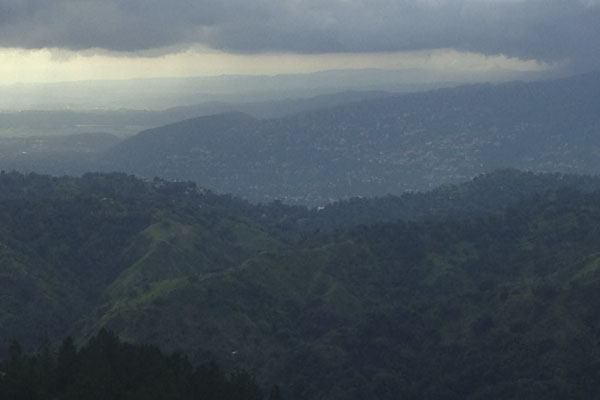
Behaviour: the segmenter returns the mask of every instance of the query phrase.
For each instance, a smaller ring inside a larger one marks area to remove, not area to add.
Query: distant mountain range
[[[205,116],[234,111],[243,112],[260,119],[271,118],[278,118],[306,111],[335,106],[352,101],[383,97],[391,94],[383,91],[345,91],[304,98],[288,98],[273,100],[238,102],[211,101],[159,110],[120,109],[78,111],[74,110],[32,110],[0,113],[0,137],[16,137],[35,136],[44,137],[101,132],[111,133],[122,138],[138,133],[143,130],[201,116]]]
[[[37,151],[19,150],[7,139],[0,143],[0,168],[56,174],[79,174],[89,171],[121,171],[149,178],[158,177],[176,180],[190,180],[213,190],[263,202],[279,199],[289,203],[319,206],[338,199],[378,196],[430,189],[442,184],[464,181],[478,174],[501,168],[515,168],[535,171],[596,174],[600,172],[600,72],[563,79],[525,83],[481,84],[401,95],[378,92],[349,92],[303,100],[246,104],[234,106],[217,104],[178,108],[162,112],[76,113],[60,116],[35,112],[5,115],[5,122],[27,119],[35,132],[67,118],[71,127],[88,123],[88,129],[106,128],[112,118],[116,126],[140,127],[167,121],[173,123],[128,137],[108,147],[103,144],[83,150],[76,145],[85,136],[73,136],[73,148],[67,150],[69,140],[63,136],[38,142]],[[188,116],[229,109],[226,113],[185,120]],[[236,107],[254,115],[229,110]],[[56,147],[64,149],[62,157],[55,152]]]
[[[233,104],[276,101],[305,98],[350,91],[377,91],[410,92],[457,85],[462,82],[504,81],[518,79],[539,79],[547,74],[540,72],[519,72],[507,70],[485,71],[477,73],[468,73],[457,71],[429,71],[421,69],[352,69],[348,70],[341,69],[306,73],[267,75],[228,75],[195,77],[84,81],[22,84],[0,86],[0,110],[12,111],[27,110],[108,110],[131,109],[159,110],[202,103],[226,103]]]
[[[280,199],[288,202],[318,205],[332,200],[357,196],[369,196],[432,188],[440,184],[465,180],[480,173],[506,167],[543,171],[555,171],[573,173],[600,173],[600,72],[566,79],[526,83],[518,82],[496,85],[475,85],[366,100],[275,119],[258,120],[237,112],[189,120],[143,132],[116,145],[101,158],[100,169],[125,171],[148,177],[158,176],[171,179],[192,180],[217,191],[239,195],[257,201]]]

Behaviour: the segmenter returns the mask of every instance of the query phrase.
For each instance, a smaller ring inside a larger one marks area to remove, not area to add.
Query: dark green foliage
[[[476,177],[471,181],[458,185],[445,185],[428,192],[406,193],[400,196],[390,196],[371,198],[354,198],[330,204],[319,210],[312,210],[311,215],[306,217],[299,228],[307,230],[329,230],[342,227],[350,227],[362,224],[366,225],[404,220],[426,219],[483,215],[502,211],[506,206],[561,189],[570,188],[585,192],[600,190],[600,178],[588,176],[556,174],[538,174],[509,169],[504,169]]]
[[[11,357],[0,366],[0,398],[15,400],[137,400],[259,400],[264,399],[261,390],[251,375],[245,372],[226,374],[215,364],[193,368],[186,358],[178,354],[165,355],[156,347],[144,345],[134,345],[122,342],[111,332],[102,330],[84,346],[76,351],[71,338],[65,339],[57,354],[42,352],[32,355],[25,355],[16,350],[17,344],[11,345]]]
[[[174,265],[169,273],[193,278],[202,273],[231,267],[257,252],[277,246],[277,240],[271,238],[237,209],[221,205],[218,196],[200,190],[190,183],[170,183],[159,180],[147,182],[122,174],[87,174],[80,178],[55,178],[32,174],[28,175],[1,172],[0,177],[0,294],[0,339],[19,336],[27,346],[37,345],[45,335],[55,338],[68,334],[73,324],[97,306],[107,287],[122,273],[150,252],[155,257],[145,269],[143,276],[160,275],[162,264],[168,261]],[[130,282],[129,291],[150,282]],[[247,236],[249,240],[241,240],[240,236]]]
[[[274,385],[271,389],[268,399],[269,400],[282,400],[283,398],[281,392],[281,390],[278,385]]]
[[[0,354],[5,361],[3,368],[16,372],[9,399],[33,398],[49,391],[129,392],[131,396],[183,396],[182,392],[216,398],[227,381],[251,399],[261,397],[248,373],[225,374],[212,364],[195,367],[212,358],[229,370],[250,370],[266,389],[274,382],[284,388],[264,391],[264,397],[303,399],[469,399],[510,398],[587,399],[600,397],[599,375],[600,357],[600,193],[597,178],[522,173],[504,170],[466,184],[403,197],[345,202],[320,211],[277,204],[254,206],[230,196],[218,196],[187,183],[143,181],[128,176],[92,174],[79,178],[54,178],[8,174],[0,175],[0,261]],[[64,340],[55,357],[43,344],[33,364],[27,353],[48,338],[53,342],[70,333],[75,338]],[[176,355],[167,357],[168,371],[158,372],[153,366],[162,356],[152,345],[167,351],[184,350],[190,361]],[[124,340],[148,345],[140,347],[125,345],[104,329],[115,331]],[[23,339],[25,352],[7,341],[12,337]],[[79,371],[86,371],[86,378],[71,380]],[[25,385],[26,379],[34,379],[37,385]],[[52,377],[39,372],[52,369]],[[78,351],[76,344],[89,343]],[[124,370],[113,368],[115,360]]]

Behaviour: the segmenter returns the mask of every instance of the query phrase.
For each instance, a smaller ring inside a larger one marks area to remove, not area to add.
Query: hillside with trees
[[[0,175],[0,296],[0,352],[10,364],[13,337],[22,343],[24,354],[71,335],[82,358],[110,331],[125,342],[156,346],[165,352],[182,351],[189,357],[181,367],[165,362],[165,391],[174,386],[169,368],[185,368],[184,377],[213,359],[227,371],[248,370],[261,388],[279,385],[288,399],[379,399],[596,398],[600,393],[598,382],[598,338],[600,190],[598,178],[525,173],[509,170],[479,177],[469,183],[401,197],[343,202],[318,211],[276,203],[256,206],[234,197],[217,195],[190,183],[140,179],[121,174],[89,174],[79,178],[4,173]],[[37,375],[40,354],[23,357],[25,379],[39,379],[40,391],[53,387],[44,372]],[[124,353],[159,359],[156,350],[119,344]],[[137,356],[121,360],[125,368],[136,370]],[[187,396],[169,393],[160,398],[178,399]],[[3,381],[2,390],[18,390]],[[356,215],[348,222],[344,215]]]
[[[167,355],[155,347],[146,345],[134,345],[123,342],[111,332],[102,330],[84,346],[77,349],[71,337],[64,339],[57,350],[48,345],[43,346],[34,354],[25,354],[17,341],[10,344],[7,360],[0,364],[0,398],[15,400],[45,400],[49,399],[72,400],[116,400],[120,399],[135,400],[162,399],[193,400],[283,400],[280,388],[274,385],[266,395],[249,373],[242,371],[227,374],[213,362],[196,367],[192,366],[185,356],[178,353]]]
[[[305,99],[251,104],[190,106],[160,111],[32,111],[0,114],[0,128],[15,136],[21,128],[31,130],[26,137],[0,137],[0,169],[56,175],[77,175],[97,171],[130,173],[148,179],[158,178],[192,182],[219,193],[230,193],[254,202],[282,201],[288,204],[323,206],[332,202],[359,197],[399,196],[408,191],[431,190],[441,185],[464,182],[478,175],[505,168],[542,172],[577,174],[600,174],[596,160],[599,149],[600,73],[590,73],[558,80],[469,85],[415,93],[351,92]]]
[[[540,172],[583,173],[599,173],[597,155],[600,150],[600,73],[591,73],[559,80],[473,85],[363,100],[279,118],[260,120],[234,113],[197,118],[145,131],[118,144],[103,155],[97,168],[109,171],[123,171],[141,176],[194,181],[200,185],[222,193],[230,193],[255,201],[283,200],[288,203],[322,205],[332,201],[360,196],[367,197],[401,194],[408,190],[430,190],[442,184],[462,182],[480,174],[503,168],[515,168]]]

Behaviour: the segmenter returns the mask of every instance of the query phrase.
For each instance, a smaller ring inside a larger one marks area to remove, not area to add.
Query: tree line
[[[33,354],[25,354],[19,342],[13,341],[9,346],[5,360],[0,363],[0,398],[15,400],[193,400],[277,400],[283,399],[279,386],[273,385],[270,390],[263,390],[251,374],[245,371],[225,372],[213,361],[195,368],[184,355],[178,353],[166,354],[154,346],[132,344],[121,341],[113,332],[103,329],[85,345],[78,349],[71,337],[65,338],[57,350],[46,344]]]

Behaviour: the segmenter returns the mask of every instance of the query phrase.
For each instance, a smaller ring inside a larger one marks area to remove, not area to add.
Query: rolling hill
[[[481,173],[507,167],[548,172],[579,173],[598,173],[597,157],[600,147],[600,74],[593,73],[565,79],[524,83],[517,82],[495,85],[475,85],[366,100],[275,119],[257,120],[234,113],[199,118],[146,131],[115,146],[104,155],[99,167],[105,170],[118,170],[143,176],[194,181],[201,185],[223,193],[232,193],[254,201],[281,199],[289,203],[322,205],[334,200],[358,196],[379,196],[433,188],[441,184],[464,181]]]
[[[88,174],[78,179],[4,173],[0,175],[0,294],[0,339],[19,338],[28,347],[72,333],[81,344],[106,327],[127,341],[159,345],[163,350],[184,350],[194,363],[213,358],[228,368],[247,368],[262,382],[278,382],[292,399],[429,398],[454,399],[506,398],[596,398],[599,332],[597,325],[600,205],[599,178],[524,173],[509,170],[483,176],[466,184],[395,198],[351,201],[316,210],[276,203],[256,206],[231,196],[216,195],[191,183],[142,180],[122,174]],[[355,214],[356,201],[361,205],[355,221],[340,216]]]

